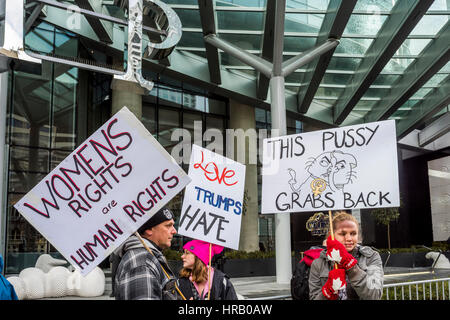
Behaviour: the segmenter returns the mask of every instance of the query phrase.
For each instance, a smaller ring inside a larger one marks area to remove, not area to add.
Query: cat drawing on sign
[[[292,191],[301,194],[305,194],[313,192],[316,195],[326,191],[331,192],[343,192],[345,185],[353,181],[352,179],[356,178],[356,173],[354,169],[357,165],[357,160],[352,154],[336,151],[325,152],[314,158],[306,162],[306,178],[297,177],[297,172],[291,168],[287,169],[290,176],[288,183]]]

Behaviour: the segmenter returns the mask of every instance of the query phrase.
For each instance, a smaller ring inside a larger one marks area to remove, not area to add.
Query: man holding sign
[[[161,251],[170,247],[173,237],[176,233],[174,226],[174,217],[171,211],[165,208],[159,211],[142,226],[138,231],[138,235],[132,236],[115,252],[121,259],[115,278],[115,296],[117,300],[168,300],[177,299],[177,293],[174,287],[176,278],[169,266],[166,259]]]
[[[87,139],[18,202],[14,206],[28,222],[44,236],[82,275],[86,275],[115,250],[157,212],[166,212],[162,208],[190,182],[189,177],[137,118],[125,106]],[[168,246],[173,235],[167,234],[164,245]],[[172,215],[167,216],[167,220],[173,220]]]

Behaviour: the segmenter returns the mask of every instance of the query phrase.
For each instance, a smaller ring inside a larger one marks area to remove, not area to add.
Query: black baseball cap
[[[162,208],[156,213],[139,228],[138,231],[139,234],[144,234],[145,230],[150,229],[155,226],[165,221],[169,220],[174,219],[174,214],[167,208]]]

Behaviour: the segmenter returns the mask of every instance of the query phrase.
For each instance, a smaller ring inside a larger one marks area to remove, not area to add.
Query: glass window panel
[[[337,98],[343,93],[345,89],[343,88],[334,88],[320,87],[317,89],[316,96],[332,97]]]
[[[308,10],[326,10],[328,6],[329,0],[303,0],[299,1],[287,1],[287,8],[303,9]]]
[[[52,148],[73,150],[75,148],[76,140],[75,124],[76,116],[76,106],[78,69],[73,68],[65,72],[58,76],[56,74],[64,71],[67,67],[59,64],[55,64],[55,74],[56,78],[54,82],[53,103],[53,123]]]
[[[250,7],[265,8],[266,6],[266,0],[216,0],[216,5],[217,7],[222,6],[233,6]]]
[[[160,85],[158,89],[158,91],[159,103],[164,105],[167,106],[177,107],[181,107],[182,99],[182,93],[183,92],[174,90],[170,87]]]
[[[39,28],[35,28],[25,36],[25,48],[28,50],[36,51],[40,53],[47,54],[53,52],[54,31],[44,30]]]
[[[184,112],[183,115],[183,129],[187,129],[189,132],[191,137],[191,141],[194,143],[195,142],[202,143],[201,141],[197,141],[194,139],[198,139],[202,140],[202,133],[203,135],[202,126],[203,126],[202,115],[198,113],[192,113]],[[196,128],[197,132],[197,135],[201,134],[197,137],[194,133]],[[189,156],[190,158],[190,153]]]
[[[178,144],[178,141],[171,141],[171,137],[172,133],[175,129],[180,127],[180,121],[179,123],[180,118],[179,111],[160,108],[158,116],[159,123],[158,140],[161,145],[170,153],[174,145]]]
[[[330,70],[341,70],[348,71],[346,70],[352,71],[356,70],[360,63],[362,59],[358,58],[348,58],[336,57],[332,57],[329,64],[327,69]]]
[[[355,105],[355,106],[353,110],[362,112],[362,111],[366,112],[372,110],[372,109],[378,102],[379,101],[361,100]]]
[[[321,84],[338,85],[346,85],[350,80],[352,76],[353,75],[347,74],[338,74],[326,73],[323,78]]]
[[[49,172],[48,164],[49,158],[49,154],[48,150],[36,148],[22,147],[11,147],[10,152],[10,161],[9,166],[10,170],[25,171],[41,172],[45,173]]]
[[[391,85],[401,76],[397,75],[379,74],[373,83],[373,85]]]
[[[14,101],[12,127],[12,144],[21,145],[27,145],[37,147],[50,147],[50,112],[51,90],[51,81],[43,79],[41,77],[19,72],[15,72],[15,80]]]
[[[313,33],[317,34],[319,31],[323,22],[324,14],[314,14],[286,13],[285,24],[285,32],[304,32]]]
[[[206,111],[206,106],[207,102],[205,97],[203,96],[190,94],[185,92],[183,94],[183,107],[188,109],[192,109],[204,112]]]
[[[61,163],[64,159],[70,155],[71,151],[55,150],[54,149],[51,153],[50,166],[50,171],[52,170]]]
[[[385,88],[368,88],[363,97],[368,98],[380,98],[384,97],[388,95],[390,90],[389,88],[383,89]]]
[[[411,35],[428,35],[432,36],[438,33],[441,29],[447,22],[448,20],[448,16],[446,15],[426,15],[422,17],[422,18],[410,34]]]
[[[434,89],[430,88],[422,88],[420,89],[409,98],[412,99],[418,99],[423,98]]]
[[[396,55],[419,55],[423,50],[431,41],[431,39],[406,39],[400,47],[395,54]]]
[[[198,1],[196,0],[164,0],[165,3],[171,5],[169,4],[190,5],[198,5]]]
[[[175,8],[174,11],[176,12],[180,19],[183,28],[201,28],[201,23],[200,14],[199,10],[195,10],[183,9]]]
[[[445,66],[442,68],[441,69],[439,72],[446,73],[450,73],[450,61],[448,62],[447,62]]]
[[[219,35],[223,39],[230,42],[235,45],[244,50],[260,50],[261,46],[262,35],[260,34],[229,34],[223,33]],[[203,37],[202,40],[203,42]]]
[[[314,100],[314,102],[326,107],[330,107],[335,105],[337,101],[337,99],[323,99],[323,97],[316,97],[312,100]]]
[[[298,83],[300,84],[303,79],[304,75],[304,72],[294,72],[285,77],[285,82],[288,83],[294,83],[292,82]]]
[[[37,259],[39,255],[46,252],[47,242],[44,237],[15,210],[13,206],[23,195],[21,194],[8,194],[8,208],[7,239],[6,237],[7,247],[6,249],[7,255],[5,260],[6,264],[6,270],[4,270],[6,274],[17,274],[22,270],[29,267],[34,267]]]
[[[385,73],[394,72],[402,72],[415,60],[413,59],[408,59],[392,58],[386,65],[381,72]]]
[[[448,1],[446,0],[435,0],[428,10],[428,11],[441,10],[448,10],[450,9],[450,5]]]
[[[397,109],[399,110],[411,110],[415,105],[421,101],[422,100],[409,99],[409,100],[402,104],[402,106]]]
[[[315,46],[316,42],[316,38],[310,37],[296,37],[288,36],[284,38],[284,51],[295,52],[303,52]]]
[[[354,10],[358,10],[370,12],[391,11],[396,2],[396,0],[358,0],[356,4]]]
[[[264,26],[263,24],[264,12],[247,12],[221,11],[217,11],[217,21],[219,30],[247,30],[256,31],[263,30]]]
[[[223,101],[211,98],[207,98],[207,109],[206,111],[213,114],[226,115],[227,111],[227,105],[225,101]]]
[[[258,108],[255,108],[255,120],[258,122],[266,122],[266,110]]]
[[[142,110],[142,122],[148,131],[156,138],[157,136],[157,130],[156,113],[156,109],[155,105],[144,104]]]
[[[57,31],[55,33],[55,54],[59,55],[60,56],[73,57],[77,57],[78,55],[78,39],[74,37],[68,36],[65,32]]]
[[[222,131],[225,127],[224,123],[224,119],[223,118],[208,116],[207,114],[206,119],[206,129],[211,129],[209,128],[217,129]]]
[[[182,36],[178,44],[176,45],[179,47],[197,47],[204,48],[204,43],[203,34],[200,32],[193,32],[183,31]]]
[[[352,14],[344,30],[344,35],[354,34],[361,35],[376,36],[382,26],[387,18],[387,15],[381,15],[377,12],[373,12],[373,14],[369,15]]]
[[[435,87],[439,85],[443,80],[447,78],[448,75],[446,74],[436,74],[428,80],[423,86],[424,87]]]
[[[350,38],[349,38],[341,38],[340,43],[336,48],[336,49],[335,53],[354,54],[359,54],[357,55],[365,54],[365,53],[372,43],[373,39]]]
[[[9,171],[9,186],[8,191],[10,192],[23,193],[27,193],[43,179],[44,179],[47,173],[20,172],[20,171]]]

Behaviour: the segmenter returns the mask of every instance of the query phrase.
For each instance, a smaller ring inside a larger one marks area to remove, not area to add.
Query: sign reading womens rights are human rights
[[[262,213],[271,213],[334,210],[345,210],[365,208],[390,207],[396,207],[400,205],[398,171],[396,130],[394,120],[384,121],[311,132],[266,139],[263,143],[262,194]]]
[[[243,200],[245,181],[245,165],[239,163],[193,144],[188,175],[193,180],[185,189],[184,198],[178,231],[179,234],[237,250],[239,245],[239,239],[243,206]]]
[[[83,274],[87,274],[101,262],[115,249],[189,183],[190,179],[152,135],[125,106],[94,133],[75,150],[19,201],[14,206],[32,226],[36,228],[71,264]]]

